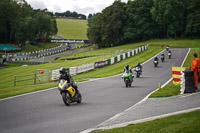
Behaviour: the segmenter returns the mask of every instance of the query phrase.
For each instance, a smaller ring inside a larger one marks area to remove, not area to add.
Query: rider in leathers
[[[72,77],[69,73],[67,73],[65,68],[61,67],[59,70],[60,74],[59,81],[62,79],[67,80],[68,83],[74,88],[78,95],[79,93],[78,88],[74,81]]]
[[[140,62],[134,67],[137,68],[135,67],[140,67],[141,73],[142,75],[142,67],[140,63]]]
[[[132,76],[132,78],[134,78],[132,70],[129,66],[128,64],[127,64],[124,69],[123,73],[126,71],[130,72]]]

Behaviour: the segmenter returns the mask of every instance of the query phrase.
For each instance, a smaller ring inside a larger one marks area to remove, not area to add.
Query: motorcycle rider
[[[164,61],[165,57],[164,53],[163,52],[161,55],[161,60],[163,58]]]
[[[123,72],[127,71],[131,73],[132,75],[133,73],[131,69],[128,64],[125,66],[125,67]]]
[[[142,76],[142,67],[139,61],[138,63],[135,67],[135,68],[138,67],[140,68],[141,74]]]
[[[134,78],[132,70],[129,66],[128,64],[127,64],[124,69],[123,73],[126,71],[131,73],[132,77],[133,78]]]
[[[154,61],[160,62],[158,60],[158,59],[157,55],[154,59]]]
[[[74,81],[72,77],[69,73],[67,73],[65,68],[61,67],[59,70],[60,75],[59,79],[59,83],[61,79],[67,80],[67,81],[70,85],[71,86],[74,88],[78,95],[79,93],[78,88]]]
[[[165,58],[164,52],[163,54],[162,52],[161,57]]]
[[[172,54],[171,51],[168,51],[168,55],[170,58]]]
[[[167,52],[169,49],[169,45],[166,46]]]

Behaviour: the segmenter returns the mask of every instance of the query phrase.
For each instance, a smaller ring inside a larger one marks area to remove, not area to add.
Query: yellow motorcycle
[[[80,93],[81,92],[76,92],[76,90],[71,86],[67,83],[67,80],[61,79],[59,83],[59,87],[58,88],[59,92],[61,95],[64,103],[68,106],[72,105],[70,104],[74,102],[81,103],[82,101],[82,97]]]

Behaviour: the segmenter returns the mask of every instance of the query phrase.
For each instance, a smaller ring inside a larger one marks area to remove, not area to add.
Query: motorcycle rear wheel
[[[136,76],[138,79],[140,75],[138,72]]]
[[[63,92],[62,94],[63,102],[68,106],[72,105],[71,104],[71,98],[68,92]]]
[[[78,99],[77,103],[81,103],[82,101],[82,96],[79,91],[78,95]]]

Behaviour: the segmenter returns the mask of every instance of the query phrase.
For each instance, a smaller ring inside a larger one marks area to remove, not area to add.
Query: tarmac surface
[[[113,117],[102,123],[91,129],[86,130],[81,133],[83,133],[100,130],[122,127],[126,126],[130,124],[134,124],[152,120],[169,116],[181,113],[184,113],[196,110],[200,110],[200,90],[199,90],[195,93],[188,93],[176,96],[161,98],[149,98],[145,101],[144,101],[137,105],[132,107],[121,113]]]

